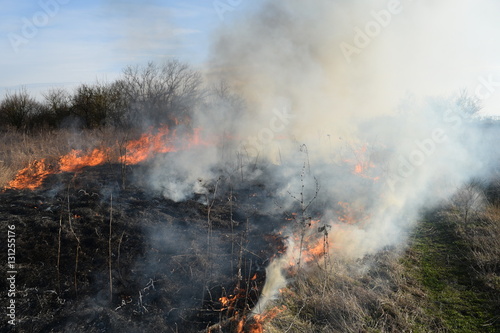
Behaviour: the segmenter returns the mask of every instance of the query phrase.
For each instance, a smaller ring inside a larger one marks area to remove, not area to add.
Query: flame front
[[[287,277],[294,276],[304,269],[308,269],[312,263],[321,263],[328,264],[328,258],[330,251],[336,248],[336,244],[333,244],[333,234],[329,231],[336,225],[362,225],[370,218],[364,212],[363,208],[358,205],[352,205],[346,202],[338,202],[339,210],[336,212],[337,220],[331,220],[325,223],[318,219],[314,219],[303,221],[298,229],[287,238],[285,251],[281,253],[281,255],[274,258],[266,269],[266,282],[263,288],[259,301],[252,311],[254,320],[253,325],[248,331],[254,333],[263,332],[263,323],[272,320],[280,311],[275,312],[275,308],[266,312],[265,310],[271,300],[275,299],[281,290],[281,288],[286,286]],[[288,219],[292,221],[296,220],[298,214],[292,214],[292,218]]]
[[[54,165],[49,164],[46,159],[42,159],[32,162],[25,168],[19,171],[14,179],[5,187],[15,189],[28,189],[33,190],[39,187],[48,176],[55,173],[68,172],[75,172],[80,170],[85,167],[90,167],[100,165],[109,162],[117,162],[129,165],[134,165],[153,158],[155,155],[189,149],[202,145],[207,145],[212,144],[201,139],[200,135],[201,129],[198,128],[194,129],[192,134],[179,138],[176,134],[175,130],[171,131],[167,126],[155,130],[151,129],[146,133],[142,134],[139,139],[128,141],[125,145],[125,150],[117,159],[112,157],[112,151],[120,150],[118,142],[115,143],[116,147],[107,147],[95,148],[87,153],[81,150],[72,150],[67,154],[60,157]]]
[[[42,160],[32,162],[25,168],[19,171],[15,179],[10,182],[7,186],[7,188],[24,188],[28,189],[33,190],[40,186],[43,182],[45,178],[53,172],[48,164],[45,159],[40,159]]]
[[[92,166],[96,166],[105,163],[109,154],[107,149],[102,149],[94,148],[91,153],[85,154],[80,150],[73,150],[69,153],[60,158],[59,163],[59,170],[62,172],[73,172],[78,170],[84,167]]]
[[[125,147],[126,149],[124,156],[121,156],[121,160],[128,165],[136,164],[144,161],[159,153],[165,153],[175,151],[177,150],[173,144],[173,142],[176,136],[174,131],[171,132],[168,127],[159,128],[156,134],[153,134],[151,129],[148,133],[143,133],[139,139],[128,142]]]

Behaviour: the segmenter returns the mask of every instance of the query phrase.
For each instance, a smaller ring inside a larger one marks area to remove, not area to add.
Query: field
[[[127,332],[150,331],[181,332],[498,332],[500,328],[500,216],[498,183],[474,180],[448,201],[424,210],[409,237],[409,242],[386,248],[354,260],[334,250],[315,257],[313,262],[290,270],[287,284],[261,315],[252,316],[251,311],[259,300],[267,275],[265,267],[288,244],[279,231],[291,223],[290,212],[266,210],[276,191],[273,183],[255,179],[222,178],[207,181],[207,191],[180,202],[175,202],[152,190],[143,177],[150,162],[126,164],[120,157],[119,141],[126,136],[122,131],[87,130],[76,132],[61,130],[28,134],[13,130],[2,133],[2,181],[1,204],[2,234],[7,236],[9,226],[15,226],[16,288],[16,327],[23,331],[58,332]],[[71,152],[74,138],[89,145],[78,149],[91,150],[95,146],[110,146],[108,158],[93,166],[77,166],[75,170],[50,172],[37,188],[30,189],[9,188],[9,184],[20,170],[37,160],[45,159],[49,170],[57,170],[59,158]],[[161,153],[169,159],[176,159],[178,152]],[[7,293],[2,293],[1,304],[8,304]],[[1,286],[3,291],[10,288],[5,278]],[[2,251],[2,261],[7,262],[6,251]]]

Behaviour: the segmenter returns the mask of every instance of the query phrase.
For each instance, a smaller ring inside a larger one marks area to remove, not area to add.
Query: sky
[[[184,1],[162,0],[130,1],[116,0],[91,0],[87,1],[65,0],[1,0],[0,17],[0,95],[4,95],[6,91],[13,91],[23,86],[36,95],[55,86],[72,87],[82,83],[114,80],[126,66],[174,58],[191,64],[196,67],[201,67],[206,62],[211,36],[215,28],[222,26],[226,16],[245,7],[245,2],[232,0],[222,2],[195,0]]]
[[[72,88],[82,83],[109,82],[117,78],[126,66],[174,58],[190,64],[198,69],[206,69],[209,58],[215,56],[211,50],[215,32],[236,29],[252,7],[256,7],[265,0],[147,0],[143,1],[121,0],[90,0],[86,1],[68,0],[0,0],[0,96],[24,86],[37,97],[52,87]],[[419,52],[428,57],[443,59],[441,68],[457,68],[448,75],[447,86],[458,89],[454,86],[466,88],[474,95],[476,90],[483,96],[482,103],[487,112],[500,114],[500,78],[500,25],[497,19],[499,6],[488,0],[473,1],[467,0],[450,1],[445,0],[437,2],[445,9],[428,9],[428,34],[432,35],[441,20],[445,26],[449,23],[449,34],[428,49],[421,48]],[[389,27],[376,42],[380,46],[405,23]],[[370,13],[373,8],[368,0],[360,12]],[[395,56],[387,61],[403,63]],[[410,7],[415,1],[403,0]],[[425,30],[427,25],[423,21],[420,29]],[[448,17],[446,8],[453,10]],[[461,12],[457,14],[455,8],[460,8]],[[406,47],[401,44],[403,52]]]

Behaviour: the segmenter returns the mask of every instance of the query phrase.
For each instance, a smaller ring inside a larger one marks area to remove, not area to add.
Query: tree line
[[[41,101],[33,97],[24,87],[14,92],[7,92],[0,101],[0,130],[13,129],[29,132],[40,129],[53,129],[71,126],[77,126],[82,128],[93,129],[108,126],[127,127],[134,127],[139,124],[160,125],[170,125],[189,122],[190,114],[206,97],[206,92],[203,88],[201,74],[187,65],[176,60],[170,60],[161,64],[150,62],[145,65],[128,66],[123,70],[122,74],[115,82],[107,83],[81,84],[71,93],[61,88],[55,88],[43,93]]]

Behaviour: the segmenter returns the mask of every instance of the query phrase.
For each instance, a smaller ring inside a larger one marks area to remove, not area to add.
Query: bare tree
[[[70,103],[70,97],[69,93],[65,90],[61,88],[54,88],[42,94],[45,100],[46,105],[52,109],[55,110],[67,107],[69,107]]]
[[[97,83],[93,85],[81,84],[72,97],[72,113],[84,121],[85,125],[90,128],[94,128],[109,124],[115,124],[121,122],[126,108],[126,102],[121,87],[118,83],[106,84]]]
[[[59,125],[66,118],[70,116],[71,108],[71,97],[69,93],[65,90],[61,88],[54,88],[42,94],[44,98],[44,104],[48,112],[54,119],[55,124]]]
[[[459,109],[464,115],[468,117],[472,117],[478,114],[478,113],[482,108],[481,101],[476,97],[470,95],[466,89],[462,89],[457,97],[455,102]]]
[[[28,121],[29,123],[30,118],[40,112],[41,108],[41,104],[36,101],[33,97],[29,95],[25,87],[23,87],[18,91],[13,93],[7,92],[5,97],[0,104],[0,115],[1,123],[12,126],[18,129],[27,129],[29,126]]]
[[[173,124],[189,120],[192,109],[203,97],[203,93],[201,89],[201,76],[197,71],[190,69],[188,65],[175,60],[172,60],[160,65],[150,62],[144,66],[135,65],[126,67],[123,72],[123,77],[118,83],[121,87],[127,99],[129,108],[128,120],[134,123],[144,120],[157,124]]]

